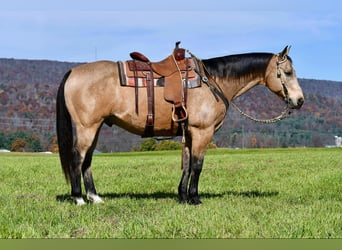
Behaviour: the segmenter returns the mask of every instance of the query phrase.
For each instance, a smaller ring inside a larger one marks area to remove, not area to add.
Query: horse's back
[[[71,81],[73,85],[80,84],[80,86],[85,87],[89,85],[94,84],[100,81],[107,80],[109,79],[107,78],[112,78],[112,80],[115,74],[116,76],[118,72],[117,69],[117,63],[112,61],[96,61],[98,62],[94,62],[82,64],[72,68],[71,73],[68,80],[69,85]]]
[[[93,123],[101,120],[111,112],[111,103],[116,92],[115,90],[118,84],[118,78],[117,63],[110,61],[99,61],[90,63],[82,64],[73,68],[65,84],[65,98],[68,109],[75,122],[86,123]]]

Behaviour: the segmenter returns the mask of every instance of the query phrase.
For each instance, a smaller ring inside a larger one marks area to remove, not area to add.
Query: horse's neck
[[[221,85],[225,95],[228,99],[230,101],[238,97],[246,92],[255,86],[260,84],[263,82],[263,78],[259,77],[255,77],[257,78],[246,79],[248,78],[229,79],[224,81],[219,81],[221,82],[220,86]]]
[[[240,80],[240,82],[238,79],[239,84],[235,84],[237,92],[236,93],[232,98],[233,99],[238,97],[246,92],[255,86],[260,84],[262,81],[262,79],[260,78],[256,78],[254,79],[249,80],[251,81],[246,81],[244,82]]]
[[[269,64],[269,61],[273,54],[263,53],[260,54],[256,53],[252,53],[250,54],[245,54],[241,55],[229,56],[218,58],[209,59],[205,61],[207,67],[214,78],[224,92],[224,94],[229,101],[234,99],[243,94],[255,86],[260,84],[264,85],[265,83],[266,71]]]

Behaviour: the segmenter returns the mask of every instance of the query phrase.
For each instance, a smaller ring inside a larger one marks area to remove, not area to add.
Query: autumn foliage
[[[39,60],[0,59],[0,148],[20,150],[40,151],[38,150],[57,152],[58,148],[56,138],[56,117],[55,113],[56,95],[59,84],[66,72],[80,63],[74,63]],[[220,147],[314,147],[334,144],[334,135],[342,136],[342,83],[322,80],[299,79],[305,98],[305,102],[302,108],[293,112],[289,118],[275,124],[259,124],[248,120],[240,115],[234,108],[230,107],[224,123],[213,139],[214,144]],[[256,87],[234,100],[235,104],[245,112],[257,118],[263,119],[278,116],[284,107],[284,102],[264,87]],[[150,145],[142,139],[114,126],[110,128],[104,125],[101,130],[97,147],[101,152],[129,151],[140,148],[140,144],[144,143],[142,149],[153,149],[154,145],[153,141],[149,141]],[[158,144],[158,148],[176,148],[180,145],[168,141]]]

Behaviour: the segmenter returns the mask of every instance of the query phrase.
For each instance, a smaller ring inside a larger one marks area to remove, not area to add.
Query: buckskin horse
[[[173,119],[173,104],[165,100],[164,87],[154,87],[153,136],[175,136],[183,134],[182,167],[182,174],[178,189],[178,193],[180,202],[196,205],[201,203],[198,192],[199,179],[202,169],[206,149],[214,134],[221,126],[228,110],[229,103],[235,98],[241,95],[256,85],[263,85],[284,100],[289,109],[299,109],[304,101],[303,93],[299,84],[289,55],[288,45],[283,51],[277,54],[267,53],[250,53],[226,56],[201,60],[191,54],[200,68],[195,70],[202,80],[202,86],[195,88],[187,89],[186,108],[187,115],[183,133],[179,133],[180,122]],[[100,129],[104,123],[110,126],[117,125],[130,132],[143,136],[146,132],[146,118],[148,111],[146,88],[130,88],[122,86],[120,82],[120,71],[118,62],[106,61],[98,61],[77,66],[66,73],[58,89],[56,105],[57,111],[57,131],[60,160],[66,179],[71,182],[71,198],[79,205],[85,204],[82,194],[81,181],[82,175],[86,193],[86,198],[93,203],[102,203],[103,201],[97,193],[93,180],[91,169],[92,155],[96,145]],[[141,56],[139,60],[148,62],[147,58]],[[162,62],[154,66],[164,66]],[[136,110],[135,101],[140,110]],[[73,126],[75,131],[73,136]]]

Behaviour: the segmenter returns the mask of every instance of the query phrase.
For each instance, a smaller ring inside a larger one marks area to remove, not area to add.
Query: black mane
[[[271,59],[274,54],[268,53],[247,53],[245,54],[239,54],[213,58],[202,60],[208,71],[210,75],[214,77],[225,78],[232,78],[234,79],[245,78],[248,76],[264,76],[268,65]]]

